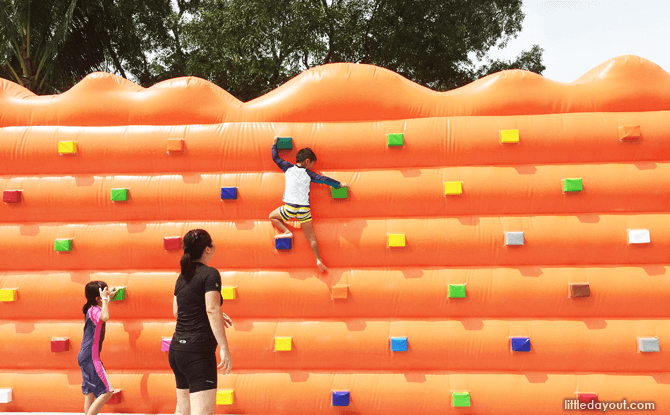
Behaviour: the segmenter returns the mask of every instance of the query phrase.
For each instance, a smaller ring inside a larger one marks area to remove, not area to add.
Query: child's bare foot
[[[292,238],[293,236],[292,232],[288,231],[286,232],[285,232],[276,236],[276,238]]]
[[[324,265],[322,261],[317,259],[316,262],[318,267],[320,271],[325,273],[327,271],[327,267]]]

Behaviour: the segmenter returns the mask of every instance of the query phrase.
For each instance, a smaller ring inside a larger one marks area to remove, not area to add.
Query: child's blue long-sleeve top
[[[309,195],[311,182],[326,184],[336,188],[341,186],[340,182],[325,176],[317,174],[303,167],[295,165],[286,161],[279,157],[276,145],[272,145],[272,156],[274,161],[285,174],[285,190],[283,198],[284,202],[292,205],[310,207]]]

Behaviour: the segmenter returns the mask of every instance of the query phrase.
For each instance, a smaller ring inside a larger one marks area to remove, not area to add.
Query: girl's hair
[[[212,246],[212,239],[208,232],[202,229],[194,229],[187,232],[183,239],[183,247],[184,253],[180,261],[181,270],[181,274],[188,282],[193,277],[195,270],[195,265],[193,262],[202,258],[205,248]]]
[[[100,289],[104,290],[107,286],[107,283],[100,281],[90,281],[85,287],[85,294],[87,301],[83,308],[83,312],[85,315],[91,306],[97,305],[97,299],[100,295]]]

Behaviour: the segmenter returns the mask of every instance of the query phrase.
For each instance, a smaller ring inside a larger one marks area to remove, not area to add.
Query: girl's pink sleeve
[[[98,325],[99,323],[101,313],[101,309],[100,308],[96,306],[92,306],[89,310],[89,316],[94,323],[94,324]]]

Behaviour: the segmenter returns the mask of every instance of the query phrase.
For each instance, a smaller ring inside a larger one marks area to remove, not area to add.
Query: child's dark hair
[[[100,281],[92,281],[85,285],[85,294],[87,301],[83,308],[83,313],[86,315],[90,307],[97,305],[97,298],[100,297],[100,289],[104,289],[108,286],[106,282]]]
[[[317,160],[316,156],[313,151],[309,148],[304,148],[300,150],[299,150],[296,155],[296,163],[301,163],[308,159],[312,161],[312,162],[316,162]]]
[[[212,239],[208,232],[202,229],[194,229],[187,232],[183,239],[183,245],[184,253],[180,262],[181,270],[181,274],[188,282],[193,277],[195,270],[195,265],[193,262],[202,258],[205,248],[212,246]]]

